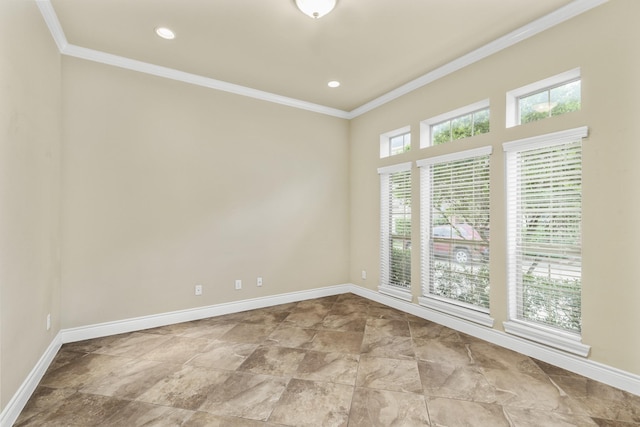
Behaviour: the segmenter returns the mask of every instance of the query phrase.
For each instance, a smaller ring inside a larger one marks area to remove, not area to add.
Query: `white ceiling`
[[[602,0],[339,0],[335,10],[321,19],[313,20],[300,12],[291,0],[38,0],[41,9],[63,53],[98,60],[102,53],[111,54],[109,62],[119,61],[126,67],[140,70],[149,64],[188,73],[191,79],[206,78],[210,86],[238,92],[258,90],[290,101],[327,107],[345,115],[388,97],[390,92],[425,83],[425,75],[437,78],[437,72],[455,68],[456,60],[462,57],[476,60],[600,4]],[[169,42],[155,35],[154,28],[160,25],[170,27],[178,36]],[[338,80],[343,84],[334,90],[326,86],[329,80]]]

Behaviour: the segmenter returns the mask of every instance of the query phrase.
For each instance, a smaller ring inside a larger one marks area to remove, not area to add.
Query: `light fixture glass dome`
[[[316,19],[321,17],[327,14],[333,10],[336,4],[336,0],[295,0],[297,7],[304,13],[310,17]]]

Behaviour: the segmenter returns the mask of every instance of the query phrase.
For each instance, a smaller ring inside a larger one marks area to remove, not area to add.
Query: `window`
[[[509,92],[507,94],[507,127],[523,124],[566,113],[581,110],[581,89],[580,68],[572,70]]]
[[[380,158],[383,158],[403,153],[409,151],[411,147],[411,140],[410,127],[408,126],[389,132],[385,133],[380,136]]]
[[[381,281],[379,291],[411,301],[411,162],[379,169],[381,188],[381,236],[380,240],[381,250]]]
[[[589,348],[580,343],[581,321],[581,254],[582,140],[587,134],[586,127],[503,144],[507,162],[508,246],[508,257],[509,321],[505,323],[505,331],[586,356]]]
[[[436,145],[489,132],[490,123],[489,118],[490,113],[488,100],[484,100],[432,118],[421,123],[421,148]]]
[[[489,173],[491,146],[422,160],[417,163],[420,168],[421,193],[422,293],[420,304],[489,326],[493,326],[493,321],[489,316],[489,247],[490,227],[489,216],[490,208]]]

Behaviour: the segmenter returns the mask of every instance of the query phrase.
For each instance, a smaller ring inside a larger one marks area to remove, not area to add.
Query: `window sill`
[[[510,320],[503,323],[505,332],[519,337],[523,338],[583,357],[587,357],[591,347],[582,343],[579,335],[569,333],[541,326],[529,324],[524,322]]]
[[[380,285],[378,288],[378,292],[390,296],[400,299],[404,301],[411,302],[413,297],[410,290],[406,290],[386,285]]]
[[[452,303],[444,301],[431,297],[419,297],[419,304],[424,307],[438,311],[452,316],[470,321],[487,327],[492,328],[495,320],[488,314],[474,309],[468,308]]]

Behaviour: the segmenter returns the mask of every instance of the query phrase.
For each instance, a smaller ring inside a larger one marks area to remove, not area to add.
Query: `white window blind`
[[[469,150],[419,161],[421,181],[422,292],[424,297],[437,299],[451,304],[485,313],[489,313],[489,246],[490,228],[489,219],[490,189],[489,172],[491,147],[484,147],[479,149]]]
[[[508,246],[508,278],[510,319],[547,330],[552,329],[579,335],[581,330],[581,267],[582,139],[587,133],[586,127],[504,144],[507,162]]]
[[[399,165],[379,169],[381,188],[381,235],[380,240],[381,254],[380,267],[381,287],[388,286],[410,291],[411,285],[411,163],[404,163]]]

